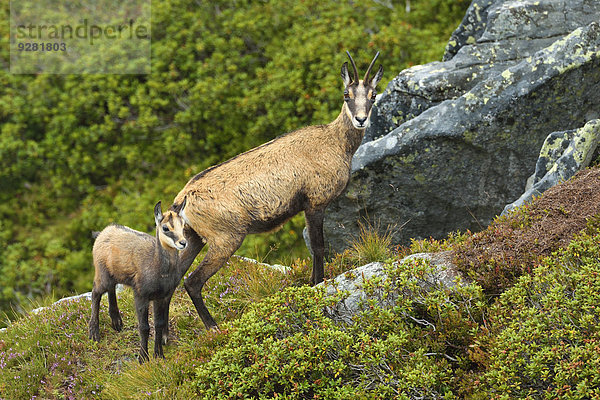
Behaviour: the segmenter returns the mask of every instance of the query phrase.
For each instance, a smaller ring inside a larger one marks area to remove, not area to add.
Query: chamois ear
[[[170,210],[171,210],[175,213],[180,215],[180,214],[183,210],[186,204],[187,198],[187,194],[185,197],[184,195],[184,200],[180,203],[179,204],[175,203],[171,206]]]
[[[156,225],[159,225],[161,222],[163,218],[163,216],[161,206],[161,201],[158,201],[155,206],[154,209],[154,213],[155,221]]]
[[[181,217],[181,213],[184,209],[187,201],[187,196],[184,196],[184,200],[183,201],[179,206],[177,211],[176,211]]]
[[[374,77],[373,78],[370,83],[371,87],[375,88],[381,79],[383,75],[383,67],[384,66],[380,65],[378,70]]]
[[[348,72],[348,62],[344,62],[341,68],[341,76],[344,83],[345,87],[348,87],[351,83],[351,79]]]

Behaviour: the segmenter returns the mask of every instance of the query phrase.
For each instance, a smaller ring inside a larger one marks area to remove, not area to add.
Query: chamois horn
[[[358,83],[358,74],[356,66],[354,61],[349,52],[350,51],[346,51],[347,54],[350,60],[353,70],[354,75],[352,83]]]
[[[365,84],[368,82],[369,76],[372,68],[380,53],[378,51],[369,66],[365,74],[364,79]],[[355,70],[356,72],[356,69]]]

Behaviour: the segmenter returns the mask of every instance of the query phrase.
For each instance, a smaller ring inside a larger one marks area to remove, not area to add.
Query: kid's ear
[[[179,205],[178,215],[181,215],[181,213],[184,209],[187,201],[187,196],[184,196],[184,199],[180,206]]]
[[[171,210],[179,215],[180,215],[186,204],[187,200],[187,196],[188,195],[184,196],[184,200],[179,204],[175,203],[171,206]]]
[[[160,224],[161,220],[162,222],[163,216],[161,206],[161,201],[158,201],[155,206],[154,209],[154,213],[155,221],[156,225]]]

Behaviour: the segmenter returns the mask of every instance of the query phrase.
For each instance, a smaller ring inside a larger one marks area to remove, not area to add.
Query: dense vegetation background
[[[148,75],[12,75],[8,73],[8,1],[2,9],[0,61],[4,67],[0,72],[0,310],[18,309],[24,301],[48,294],[60,295],[92,289],[91,233],[113,221],[153,233],[152,206],[160,199],[167,205],[192,175],[209,166],[301,126],[330,122],[342,107],[339,69],[349,49],[362,71],[377,50],[386,72],[380,89],[403,68],[441,58],[446,41],[470,5],[468,0],[412,0],[408,11],[406,0],[350,2],[317,1],[223,1],[153,0],[152,5],[152,73]],[[304,219],[299,215],[274,235],[249,237],[239,253],[280,262],[307,254],[300,235]]]

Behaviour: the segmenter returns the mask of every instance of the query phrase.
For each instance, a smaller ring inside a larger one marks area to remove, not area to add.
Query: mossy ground
[[[455,262],[464,273],[477,281],[488,294],[496,295],[512,285],[518,277],[538,266],[543,258],[549,256],[560,248],[565,248],[577,233],[586,226],[586,222],[600,214],[600,168],[595,167],[581,172],[567,182],[549,189],[544,195],[531,204],[526,205],[505,216],[497,218],[488,229],[470,236],[462,243],[454,248]]]

